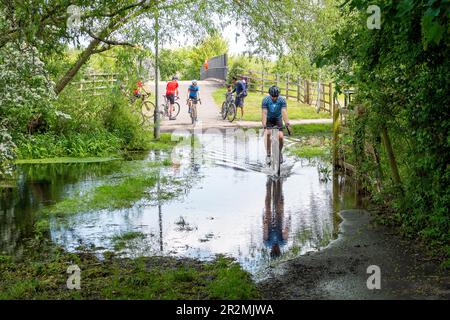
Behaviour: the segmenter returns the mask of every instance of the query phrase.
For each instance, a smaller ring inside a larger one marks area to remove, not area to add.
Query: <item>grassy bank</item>
[[[139,148],[129,150],[121,139],[110,133],[75,134],[66,136],[56,136],[52,134],[40,134],[29,137],[24,136],[18,140],[18,148],[16,164],[39,164],[62,163],[81,163],[102,162],[114,160],[122,157],[123,154],[130,151],[160,150],[165,151],[172,149],[178,142],[172,140],[170,133],[162,133],[159,140],[154,139],[151,132],[143,132],[142,143]]]
[[[287,101],[288,105],[289,118],[293,120],[302,119],[315,119],[330,118],[330,114],[322,112],[317,113],[314,107],[312,106],[300,103],[292,99]],[[241,120],[252,121],[261,121],[261,106],[262,100],[265,95],[253,92],[249,92],[247,97],[245,98],[244,109],[244,118]],[[222,88],[220,88],[213,92],[213,97],[216,104],[221,107],[223,102],[225,98],[224,97],[226,90]],[[240,117],[240,110],[238,113],[238,117]]]
[[[102,261],[98,260],[92,252],[69,253],[41,239],[28,242],[21,260],[15,260],[8,256],[0,256],[0,299],[252,299],[260,297],[248,273],[242,270],[240,266],[229,259],[218,257],[213,262],[200,262],[196,260],[164,257],[156,257],[129,259],[118,258],[112,253]],[[80,289],[68,290],[67,285],[68,277],[67,268],[72,265],[77,265],[80,269]]]

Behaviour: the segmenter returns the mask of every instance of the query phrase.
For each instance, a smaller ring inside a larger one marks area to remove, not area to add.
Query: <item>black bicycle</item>
[[[170,103],[166,95],[163,95],[164,99],[164,103],[161,105],[160,112],[162,117],[169,117],[169,107]],[[173,105],[172,117],[175,118],[177,117],[180,111],[180,107],[179,103],[175,101]],[[179,96],[175,97],[175,100],[179,100]]]
[[[228,119],[228,121],[232,122],[235,120],[236,116],[236,107],[234,101],[234,97],[233,93],[229,92],[228,91],[225,95],[225,100],[222,105],[221,114],[223,120]]]
[[[141,116],[142,122],[141,124],[147,123],[151,123],[150,119],[151,120],[154,116],[155,105],[149,99],[151,93],[145,90],[144,86],[141,81],[137,82],[137,86],[132,95],[127,91],[124,84],[119,82],[119,89],[125,96],[129,98],[132,108],[132,112]]]
[[[201,104],[201,99],[196,99],[196,103],[194,103],[194,99],[190,98],[187,100],[187,104],[190,111],[190,115],[193,126],[197,121],[198,115],[197,108],[197,103],[198,103]]]

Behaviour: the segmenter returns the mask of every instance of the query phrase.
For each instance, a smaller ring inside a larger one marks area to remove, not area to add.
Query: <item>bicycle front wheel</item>
[[[225,120],[227,117],[227,102],[223,102],[221,112],[222,120]]]
[[[192,124],[196,124],[195,123],[197,119],[197,108],[194,104],[191,108],[191,118]]]
[[[142,105],[141,109],[141,113],[144,119],[144,120],[148,121],[154,117],[155,106],[152,102],[148,101],[145,101]]]
[[[228,107],[227,114],[226,118],[227,116],[228,121],[233,122],[235,120],[236,114],[236,107],[234,103],[231,103]]]

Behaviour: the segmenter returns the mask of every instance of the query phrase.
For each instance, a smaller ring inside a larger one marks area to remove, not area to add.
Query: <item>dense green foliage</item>
[[[213,57],[227,53],[228,49],[228,43],[218,34],[213,34],[213,35],[206,37],[194,45],[171,50],[166,49],[161,52],[160,70],[161,80],[169,80],[173,75],[178,74],[182,80],[200,79],[200,69],[205,61]]]
[[[347,143],[354,146],[365,140],[381,151],[381,163],[377,166],[373,158],[354,148],[353,159],[361,162],[361,169],[367,177],[367,187],[382,201],[395,209],[395,220],[402,225],[406,234],[414,237],[418,236],[450,253],[450,188],[450,134],[450,82],[448,77],[450,73],[449,18],[450,3],[446,1],[385,0],[376,2],[381,10],[381,28],[370,30],[365,22],[369,16],[366,12],[369,1],[351,0],[342,7],[342,22],[335,31],[332,45],[327,48],[319,61],[335,66],[336,83],[339,87],[352,85],[358,91],[355,105],[360,104],[366,108],[360,118],[351,120],[352,137]],[[384,128],[388,132],[399,169],[400,181],[396,181],[386,155],[386,148],[381,148],[381,138]],[[374,182],[381,179],[382,190],[374,190]]]

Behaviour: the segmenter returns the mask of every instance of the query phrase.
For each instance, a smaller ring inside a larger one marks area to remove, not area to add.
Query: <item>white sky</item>
[[[235,25],[230,25],[225,28],[221,33],[222,37],[227,40],[229,44],[229,55],[237,55],[242,53],[248,49],[246,45],[246,39],[245,34],[242,34]],[[171,49],[175,49],[187,45],[192,45],[191,41],[186,44],[185,34],[179,34],[179,36],[174,39],[170,43],[166,42],[162,44],[163,48]],[[236,33],[238,35],[236,38]]]

